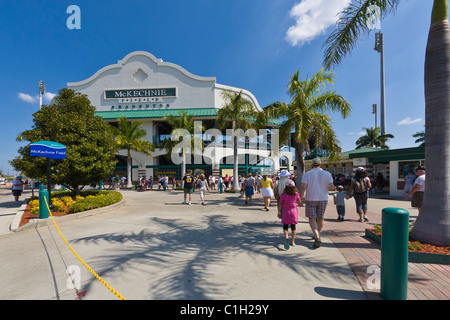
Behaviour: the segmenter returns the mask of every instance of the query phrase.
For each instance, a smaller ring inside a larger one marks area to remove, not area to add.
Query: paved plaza
[[[137,192],[124,189],[122,203],[111,210],[97,209],[96,213],[76,220],[56,220],[61,231],[77,254],[109,285],[128,300],[334,300],[338,299],[351,300],[380,299],[379,290],[370,286],[373,269],[380,266],[380,245],[363,237],[364,229],[381,222],[381,210],[386,207],[404,208],[410,212],[410,220],[415,219],[417,212],[408,201],[397,199],[370,198],[369,203],[369,222],[358,223],[353,199],[346,201],[346,221],[339,223],[331,198],[327,210],[322,243],[320,249],[314,249],[311,232],[301,207],[295,247],[285,250],[280,220],[276,216],[276,206],[272,203],[269,213],[263,210],[262,196],[256,195],[252,205],[246,206],[238,194],[211,192],[206,195],[206,206],[202,206],[197,192],[193,196],[192,205],[183,205],[183,191],[159,191]],[[11,232],[9,227],[21,206],[14,203],[11,191],[3,187],[0,191],[0,254],[3,260],[0,281],[0,299],[39,300],[113,300],[118,298],[87,269],[67,246],[53,224]],[[449,299],[450,266],[409,263],[408,300]],[[26,191],[21,199],[28,197],[31,191]],[[68,270],[75,276],[70,282]]]

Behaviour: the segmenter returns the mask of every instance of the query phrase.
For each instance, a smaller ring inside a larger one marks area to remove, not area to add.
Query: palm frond
[[[339,65],[344,57],[349,54],[362,34],[370,34],[369,23],[372,14],[369,10],[371,6],[377,6],[380,10],[380,19],[395,10],[401,0],[357,0],[350,3],[346,9],[340,13],[341,16],[338,21],[336,29],[333,31],[323,44],[323,49],[325,49],[323,66],[328,70],[334,65]]]

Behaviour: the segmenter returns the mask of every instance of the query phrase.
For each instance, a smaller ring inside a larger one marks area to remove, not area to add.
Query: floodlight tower
[[[375,46],[374,50],[380,53],[381,80],[380,103],[380,118],[381,134],[385,134],[386,133],[386,129],[385,106],[385,83],[384,60],[384,42],[383,33],[379,32],[378,31],[375,35]]]
[[[45,92],[45,85],[41,79],[39,82],[39,105],[41,110],[42,104],[42,97]]]

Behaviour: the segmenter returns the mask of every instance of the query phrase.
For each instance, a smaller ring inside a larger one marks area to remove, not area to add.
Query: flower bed
[[[450,247],[445,247],[437,246],[430,244],[420,242],[409,237],[409,242],[408,246],[409,254],[409,262],[422,263],[430,263],[450,265]],[[382,231],[380,226],[375,225],[373,229],[366,229],[366,237],[371,239],[380,244],[381,244],[381,239]]]
[[[116,191],[103,191],[89,190],[87,191],[81,191],[79,196],[73,196],[71,191],[62,191],[52,192],[52,196],[51,201],[53,206],[52,215],[55,216],[63,216],[68,214],[90,210],[107,206],[118,202],[122,200],[122,194]],[[21,221],[20,226],[24,225],[31,220],[39,217],[39,200],[37,196],[31,197],[23,215]]]

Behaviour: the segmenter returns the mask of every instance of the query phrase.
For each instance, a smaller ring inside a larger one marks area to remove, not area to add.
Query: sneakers
[[[322,239],[319,238],[315,239],[313,246],[315,248],[319,248],[321,245],[321,240]]]

